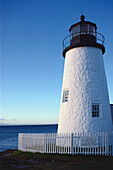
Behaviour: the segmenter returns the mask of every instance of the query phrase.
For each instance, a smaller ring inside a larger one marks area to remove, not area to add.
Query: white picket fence
[[[49,133],[45,134],[21,133],[18,136],[18,150],[32,152],[50,153],[69,154],[75,154],[96,155],[105,155],[113,156],[113,133],[104,133],[100,132],[102,133],[95,133],[81,134],[77,133],[65,134]]]

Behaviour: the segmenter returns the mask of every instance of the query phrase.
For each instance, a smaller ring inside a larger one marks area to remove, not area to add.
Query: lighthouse
[[[69,36],[66,37],[63,42],[63,56],[65,60],[63,79],[61,98],[60,109],[59,121],[58,126],[58,133],[79,133],[100,132],[112,132],[112,120],[110,107],[108,91],[106,78],[103,59],[103,56],[105,52],[104,40],[104,36],[97,32],[97,28],[96,24],[85,20],[85,16],[83,14],[80,18],[80,22],[76,23],[70,27],[69,32]]]

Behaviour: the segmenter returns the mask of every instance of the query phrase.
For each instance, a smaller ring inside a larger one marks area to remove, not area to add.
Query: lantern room
[[[80,18],[81,20],[81,21],[72,25],[71,26],[69,30],[69,36],[66,37],[63,42],[63,55],[65,58],[65,53],[72,48],[85,46],[95,47],[103,49],[102,50],[103,55],[105,53],[104,40],[104,36],[102,34],[98,33],[97,32],[97,28],[96,24],[88,21],[85,21],[85,16],[83,15],[82,14]]]
[[[96,24],[93,23],[88,21],[84,21],[85,17],[83,14],[80,18],[81,18],[81,22],[79,22],[71,26],[69,30],[70,32],[70,36],[72,36],[72,42],[75,41],[74,43],[78,43],[86,41],[89,42],[94,42],[96,41],[95,37],[96,35],[96,31],[97,27]]]

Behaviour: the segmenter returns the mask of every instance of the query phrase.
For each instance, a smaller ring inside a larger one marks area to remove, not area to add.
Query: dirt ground
[[[23,153],[19,154],[19,155],[14,153],[18,152],[15,150],[8,150],[6,151],[0,152],[0,170],[10,170],[17,169],[32,170],[37,169],[44,170],[42,169],[53,170],[57,169],[60,170],[82,170],[80,169],[87,170],[113,170],[113,157],[97,156],[98,157],[90,156],[81,156],[76,155],[72,156],[68,155],[64,156],[65,158],[64,160],[63,158],[63,154],[62,156],[60,155],[55,156],[53,155],[49,156],[45,154],[41,155],[40,153],[39,155],[34,157],[31,153],[29,157],[27,156]],[[15,155],[17,156],[14,156]]]

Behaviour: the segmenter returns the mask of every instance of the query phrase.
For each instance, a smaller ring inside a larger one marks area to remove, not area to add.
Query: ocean
[[[58,125],[56,124],[54,125],[26,125],[10,126],[0,126],[0,152],[8,149],[17,149],[18,147],[18,133],[56,133],[57,131]]]

